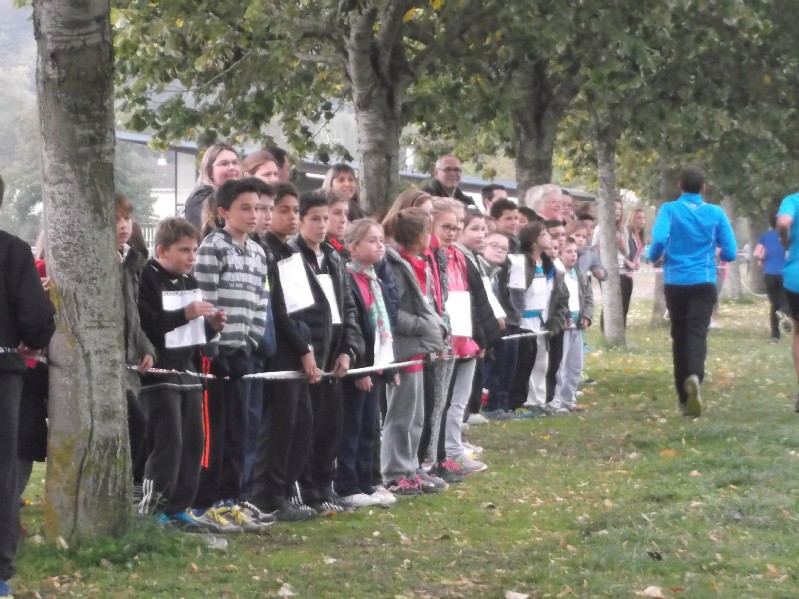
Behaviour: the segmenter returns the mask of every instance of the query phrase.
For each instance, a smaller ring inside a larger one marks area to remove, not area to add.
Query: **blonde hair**
[[[633,230],[633,219],[637,213],[643,213],[646,217],[646,212],[643,207],[637,206],[628,213],[626,225],[627,230],[634,234],[638,234],[643,236],[646,228],[646,224],[645,223],[644,228],[640,233]]]
[[[198,177],[196,183],[197,187],[206,186],[219,187],[213,181],[212,177],[213,171],[213,165],[216,159],[222,151],[230,151],[234,153],[238,160],[238,152],[231,145],[224,143],[218,143],[209,147],[204,153]]]
[[[435,199],[430,194],[416,187],[412,187],[400,193],[395,200],[391,208],[392,211],[396,211],[419,206],[427,201],[432,201]]]
[[[433,212],[432,217],[434,222],[438,221],[441,216],[448,213],[457,214],[456,210],[460,206],[456,206],[456,204],[460,205],[460,202],[447,198],[437,197],[433,199]]]
[[[362,218],[351,222],[347,225],[344,236],[345,246],[350,247],[359,243],[368,235],[370,230],[374,227],[377,227],[380,232],[383,233],[383,228],[379,223],[370,218]]]

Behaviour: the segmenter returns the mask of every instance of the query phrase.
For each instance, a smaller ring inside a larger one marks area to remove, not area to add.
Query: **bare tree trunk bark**
[[[659,197],[656,207],[659,209],[664,202],[674,200],[677,196],[676,192],[679,169],[668,165],[663,165],[661,171]],[[662,267],[656,273],[653,301],[653,307],[650,322],[653,325],[663,325],[666,321],[665,315],[667,307],[665,300]]]
[[[377,20],[377,10],[373,8],[361,12],[353,21],[347,46],[347,70],[352,86],[357,122],[359,147],[358,151],[361,167],[359,177],[361,203],[376,210],[390,206],[399,191],[399,174],[401,167],[399,160],[400,138],[403,124],[402,109],[406,90],[412,81],[407,71],[401,36],[387,46],[379,47],[374,39]]]
[[[511,93],[515,99],[511,114],[513,120],[517,190],[517,196],[520,200],[529,188],[538,185],[552,182],[553,156],[557,128],[566,111],[582,85],[582,75],[568,75],[558,82],[552,81],[547,72],[547,64],[543,61],[531,60],[529,67],[519,72],[513,81],[514,88]]]
[[[58,329],[50,346],[49,440],[47,465],[45,526],[48,534],[71,538],[119,534],[127,530],[130,514],[129,450],[123,379],[121,272],[115,249],[115,216],[113,167],[115,137],[112,92],[113,53],[108,0],[34,0],[34,23],[38,49],[37,82],[42,140],[42,186],[48,248],[48,267],[53,283],[51,295],[57,310]]]
[[[725,295],[735,301],[739,301],[743,300],[743,292],[740,269],[740,262],[737,258],[735,261],[727,264],[727,280],[724,291]],[[735,222],[735,213],[733,200],[729,197],[724,197],[721,203],[721,205],[731,223]]]
[[[603,332],[607,345],[614,348],[626,348],[625,326],[623,314],[617,252],[615,216],[616,182],[615,168],[616,164],[616,129],[611,116],[607,114],[593,112],[592,117],[597,157],[597,166],[599,187],[598,200],[598,207],[600,234],[600,252],[601,260],[608,273],[608,278],[602,285],[602,308],[604,324]]]

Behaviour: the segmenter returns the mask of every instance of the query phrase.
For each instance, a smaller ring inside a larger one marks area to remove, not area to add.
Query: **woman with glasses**
[[[185,202],[184,215],[199,231],[202,226],[202,207],[208,196],[226,181],[240,178],[241,168],[236,150],[230,145],[223,143],[213,145],[207,149],[204,155],[195,188]]]

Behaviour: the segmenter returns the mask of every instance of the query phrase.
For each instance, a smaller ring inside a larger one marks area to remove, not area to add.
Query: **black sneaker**
[[[313,503],[310,507],[315,510],[317,514],[321,516],[334,515],[351,511],[333,500],[326,500],[318,503]]]
[[[698,376],[694,374],[689,376],[684,380],[683,387],[687,397],[685,404],[685,415],[692,417],[698,417],[702,414],[701,385]]]
[[[276,520],[274,513],[270,513],[260,510],[258,507],[251,503],[246,501],[240,501],[238,504],[239,508],[249,517],[256,520],[261,523],[268,524],[275,522]]]
[[[775,314],[779,321],[779,327],[781,332],[785,334],[793,334],[793,321],[792,317],[782,310],[777,310]]]
[[[306,505],[305,509],[297,507],[290,502],[286,502],[280,509],[273,513],[277,522],[299,522],[309,520],[316,517],[317,513]]]
[[[445,460],[438,463],[429,470],[432,475],[444,480],[447,484],[455,484],[460,483],[465,479],[460,467],[451,460]]]

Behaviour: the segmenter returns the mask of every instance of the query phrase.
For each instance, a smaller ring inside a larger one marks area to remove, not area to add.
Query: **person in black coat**
[[[21,239],[4,231],[0,231],[0,593],[11,595],[6,581],[15,573],[13,562],[19,535],[19,494],[17,477],[18,457],[17,439],[19,407],[22,388],[22,374],[26,367],[21,352],[41,350],[48,344],[55,330],[55,309],[44,290],[36,268],[30,246]],[[0,178],[0,206],[4,196],[4,184]]]
[[[347,508],[333,492],[332,485],[335,474],[335,461],[341,442],[343,419],[343,410],[340,379],[358,360],[364,352],[362,333],[357,321],[357,313],[344,264],[335,249],[324,241],[327,233],[328,199],[323,195],[313,193],[302,196],[300,202],[300,234],[288,244],[299,252],[303,259],[314,300],[313,304],[297,313],[308,326],[317,365],[332,376],[310,386],[309,391],[313,416],[313,431],[310,458],[299,480],[302,500],[321,514],[342,511]]]

